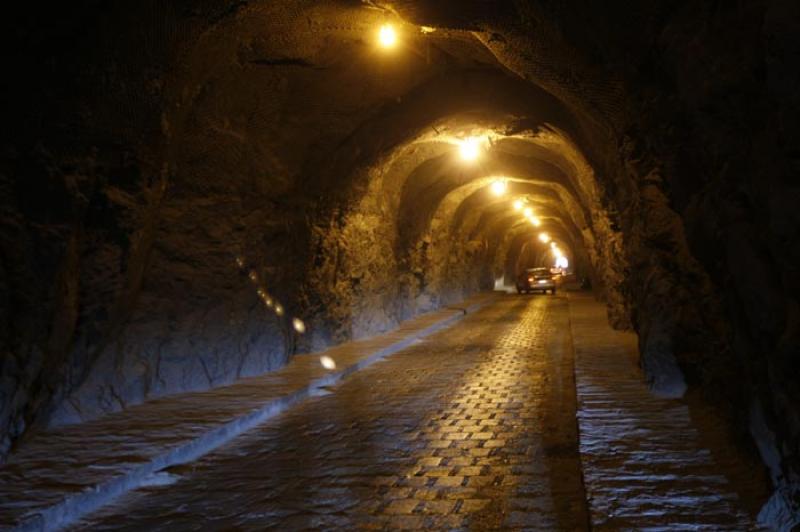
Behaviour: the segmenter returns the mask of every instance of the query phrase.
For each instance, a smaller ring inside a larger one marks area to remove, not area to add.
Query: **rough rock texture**
[[[487,190],[493,179],[508,179],[510,197],[523,197],[608,304],[610,323],[639,333],[642,362],[657,392],[674,396],[693,386],[729,413],[735,433],[753,436],[778,488],[763,517],[784,527],[797,518],[800,480],[800,341],[798,201],[800,6],[788,0],[727,4],[716,2],[654,2],[403,1],[87,2],[52,8],[19,7],[4,17],[5,63],[14,80],[2,86],[7,123],[0,148],[0,455],[36,426],[85,420],[161,394],[213,386],[280,366],[294,353],[385,330],[410,315],[451,303],[545,258],[533,227]],[[479,164],[465,164],[457,158],[457,141],[475,135],[492,137]],[[376,45],[376,29],[388,19],[399,30],[399,47],[384,51]],[[290,327],[293,316],[305,320],[309,333],[297,336]]]

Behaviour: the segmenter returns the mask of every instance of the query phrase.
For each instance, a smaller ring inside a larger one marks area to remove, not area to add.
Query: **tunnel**
[[[521,0],[263,0],[102,2],[83,0],[51,6],[14,4],[4,16],[4,128],[0,161],[0,315],[2,359],[0,381],[0,493],[32,473],[16,456],[56,453],[85,430],[100,455],[124,454],[122,440],[124,420],[173,401],[211,401],[214,392],[263,377],[265,390],[284,390],[283,373],[319,356],[328,371],[345,363],[330,353],[404,331],[404,325],[457,309],[468,337],[472,300],[490,295],[519,314],[524,304],[571,313],[572,319],[540,330],[530,318],[519,352],[553,344],[546,335],[572,331],[574,338],[557,349],[601,350],[581,329],[580,305],[598,305],[608,337],[632,339],[637,376],[663,405],[684,405],[709,440],[724,441],[746,465],[752,522],[776,531],[800,527],[800,188],[797,176],[800,130],[800,4],[788,0],[601,2]],[[584,422],[590,423],[581,369],[564,369],[578,402],[566,424],[578,423],[573,456],[586,469]],[[559,280],[551,295],[526,294],[520,286],[535,268],[545,268]],[[422,501],[401,521],[380,522],[391,528],[447,528],[457,521],[424,521]],[[589,517],[574,528],[637,529],[631,520],[602,525],[589,503]],[[302,521],[307,528],[359,528],[353,523]],[[476,320],[470,337],[476,351],[489,342]],[[432,353],[420,359],[444,373],[450,367]],[[469,523],[478,530],[496,527],[487,516]],[[313,401],[333,400],[345,379]],[[379,396],[386,379],[377,377],[366,389]],[[83,502],[59,514],[58,529]],[[666,530],[685,528],[659,513]],[[618,371],[597,361],[595,376]],[[471,507],[462,496],[450,517]],[[499,494],[480,508],[492,512]],[[288,449],[306,445],[286,436]],[[1,526],[23,526],[11,516]],[[34,519],[50,519],[39,507]],[[543,529],[567,529],[560,521]]]

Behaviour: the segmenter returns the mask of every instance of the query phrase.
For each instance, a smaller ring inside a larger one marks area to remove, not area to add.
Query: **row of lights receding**
[[[539,241],[545,244],[550,244],[550,248],[555,260],[555,266],[565,269],[568,267],[568,260],[562,251],[548,233],[542,231],[538,236]],[[518,212],[521,211],[526,220],[536,227],[541,226],[541,221],[535,214],[531,207],[526,205],[526,200],[523,198],[517,198],[512,203],[513,209]],[[492,182],[490,186],[491,193],[497,196],[502,196],[507,192],[508,188],[506,180],[499,179]]]
[[[460,156],[464,161],[471,162],[477,160],[480,155],[483,139],[476,137],[469,137],[458,142]],[[391,24],[385,24],[380,27],[378,34],[378,41],[381,46],[385,48],[392,48],[397,44],[398,40],[397,33]],[[492,183],[491,188],[492,192],[498,196],[504,195],[508,188],[505,180],[497,180]],[[420,30],[424,33],[434,32],[433,28],[423,26]],[[539,225],[537,218],[535,225]]]
[[[481,139],[474,137],[470,137],[459,141],[459,152],[462,159],[468,162],[474,161],[479,157],[481,148]],[[383,24],[379,30],[378,35],[378,43],[385,48],[393,48],[398,42],[397,33],[391,24]],[[541,221],[534,213],[532,208],[525,205],[525,199],[518,198],[513,203],[514,211],[521,211],[527,220],[536,227],[541,226]],[[567,263],[567,259],[562,252],[548,234],[543,232],[539,234],[539,240],[545,244],[550,243],[552,251],[556,260],[556,265]],[[505,179],[499,179],[492,182],[490,189],[495,196],[502,196],[509,190]],[[426,33],[433,32],[433,28],[422,27],[421,32]]]
[[[259,297],[267,308],[274,312],[276,316],[281,317],[285,314],[285,308],[272,296],[268,292],[261,282],[258,275],[255,270],[249,270],[248,277],[256,288],[256,292]],[[294,317],[291,321],[293,329],[299,334],[303,334],[307,331],[305,324],[300,318]],[[323,354],[320,358],[320,363],[325,369],[332,370],[336,368],[336,362],[330,357]],[[239,267],[244,270],[246,266],[243,257],[237,257],[236,262]]]
[[[539,233],[539,239],[542,243],[546,244],[550,244],[551,251],[555,259],[555,266],[563,269],[567,268],[569,264],[568,260],[561,249],[558,246],[556,242],[552,240],[550,236],[546,233]]]
[[[284,316],[284,307],[278,302],[261,286],[256,272],[252,269],[248,275],[250,279],[257,287],[257,294],[266,307],[274,311],[277,316]],[[480,138],[470,137],[459,142],[459,150],[461,157],[466,161],[473,161],[477,159],[480,153]],[[398,39],[396,30],[389,24],[385,24],[379,29],[378,40],[381,46],[385,48],[393,48],[397,43]],[[507,192],[507,184],[505,180],[495,180],[491,186],[492,192],[499,197]],[[293,329],[299,334],[305,333],[306,329],[304,322],[295,316],[292,320]],[[320,356],[320,363],[327,369],[336,369],[336,363],[330,356]],[[534,216],[531,208],[527,207],[524,210],[525,217],[535,226],[541,225],[540,219]],[[514,205],[515,210],[523,210],[523,200],[515,200]],[[239,267],[244,269],[244,261],[241,257],[237,257],[236,262]],[[434,29],[422,26],[423,33],[430,33]],[[560,254],[560,250],[554,247],[554,251]],[[540,239],[546,234],[542,232]]]
[[[269,294],[260,281],[258,275],[255,270],[250,270],[248,276],[251,282],[255,285],[257,294],[264,304],[278,316],[283,316],[285,311],[281,303]],[[298,318],[293,318],[292,323],[294,329],[301,334],[305,332],[305,324]],[[242,257],[237,257],[236,262],[239,267],[245,269],[245,263]]]

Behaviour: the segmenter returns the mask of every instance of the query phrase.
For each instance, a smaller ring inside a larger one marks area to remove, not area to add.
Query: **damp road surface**
[[[589,530],[591,517],[602,530],[613,505],[602,500],[608,492],[626,499],[620,479],[636,478],[627,459],[608,465],[588,455],[590,491],[584,487],[577,422],[575,368],[568,302],[564,295],[506,296],[456,324],[354,375],[196,462],[171,468],[153,477],[150,485],[128,494],[75,525],[73,529],[138,530],[470,529]],[[649,481],[640,489],[648,493],[661,490],[669,501],[654,515],[651,496],[642,503],[641,513],[630,512],[631,499],[625,524],[636,528],[636,517],[661,530],[670,530],[669,512],[678,511],[682,525],[687,523],[685,504],[695,509],[694,499],[677,497],[673,480],[664,485],[649,480],[653,473],[643,470]],[[735,529],[742,524],[740,512],[731,511],[731,522],[706,522],[696,528]],[[592,442],[606,441],[591,433]],[[617,386],[604,386],[613,395]],[[711,484],[709,493],[722,488]],[[718,500],[736,501],[727,495]]]
[[[173,468],[153,478],[153,485],[130,493],[112,505],[79,523],[76,528],[144,530],[208,530],[396,528],[473,528],[524,527],[571,530],[586,529],[588,519],[579,463],[573,375],[566,299],[549,295],[507,298],[353,376],[321,396],[315,397],[197,462]]]

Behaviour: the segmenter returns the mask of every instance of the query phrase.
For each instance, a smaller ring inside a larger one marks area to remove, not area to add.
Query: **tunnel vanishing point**
[[[305,354],[393,330],[406,319],[454,306],[480,292],[514,284],[525,268],[553,265],[554,248],[605,306],[611,328],[636,333],[642,373],[653,395],[680,401],[692,396],[722,417],[729,437],[755,458],[770,487],[761,512],[762,525],[788,531],[800,521],[800,3],[794,0],[718,1],[364,0],[140,1],[16,4],[3,14],[3,126],[0,166],[0,461],[10,461],[28,441],[57,427],[78,426],[158,399],[225,386],[243,378],[274,372]]]

